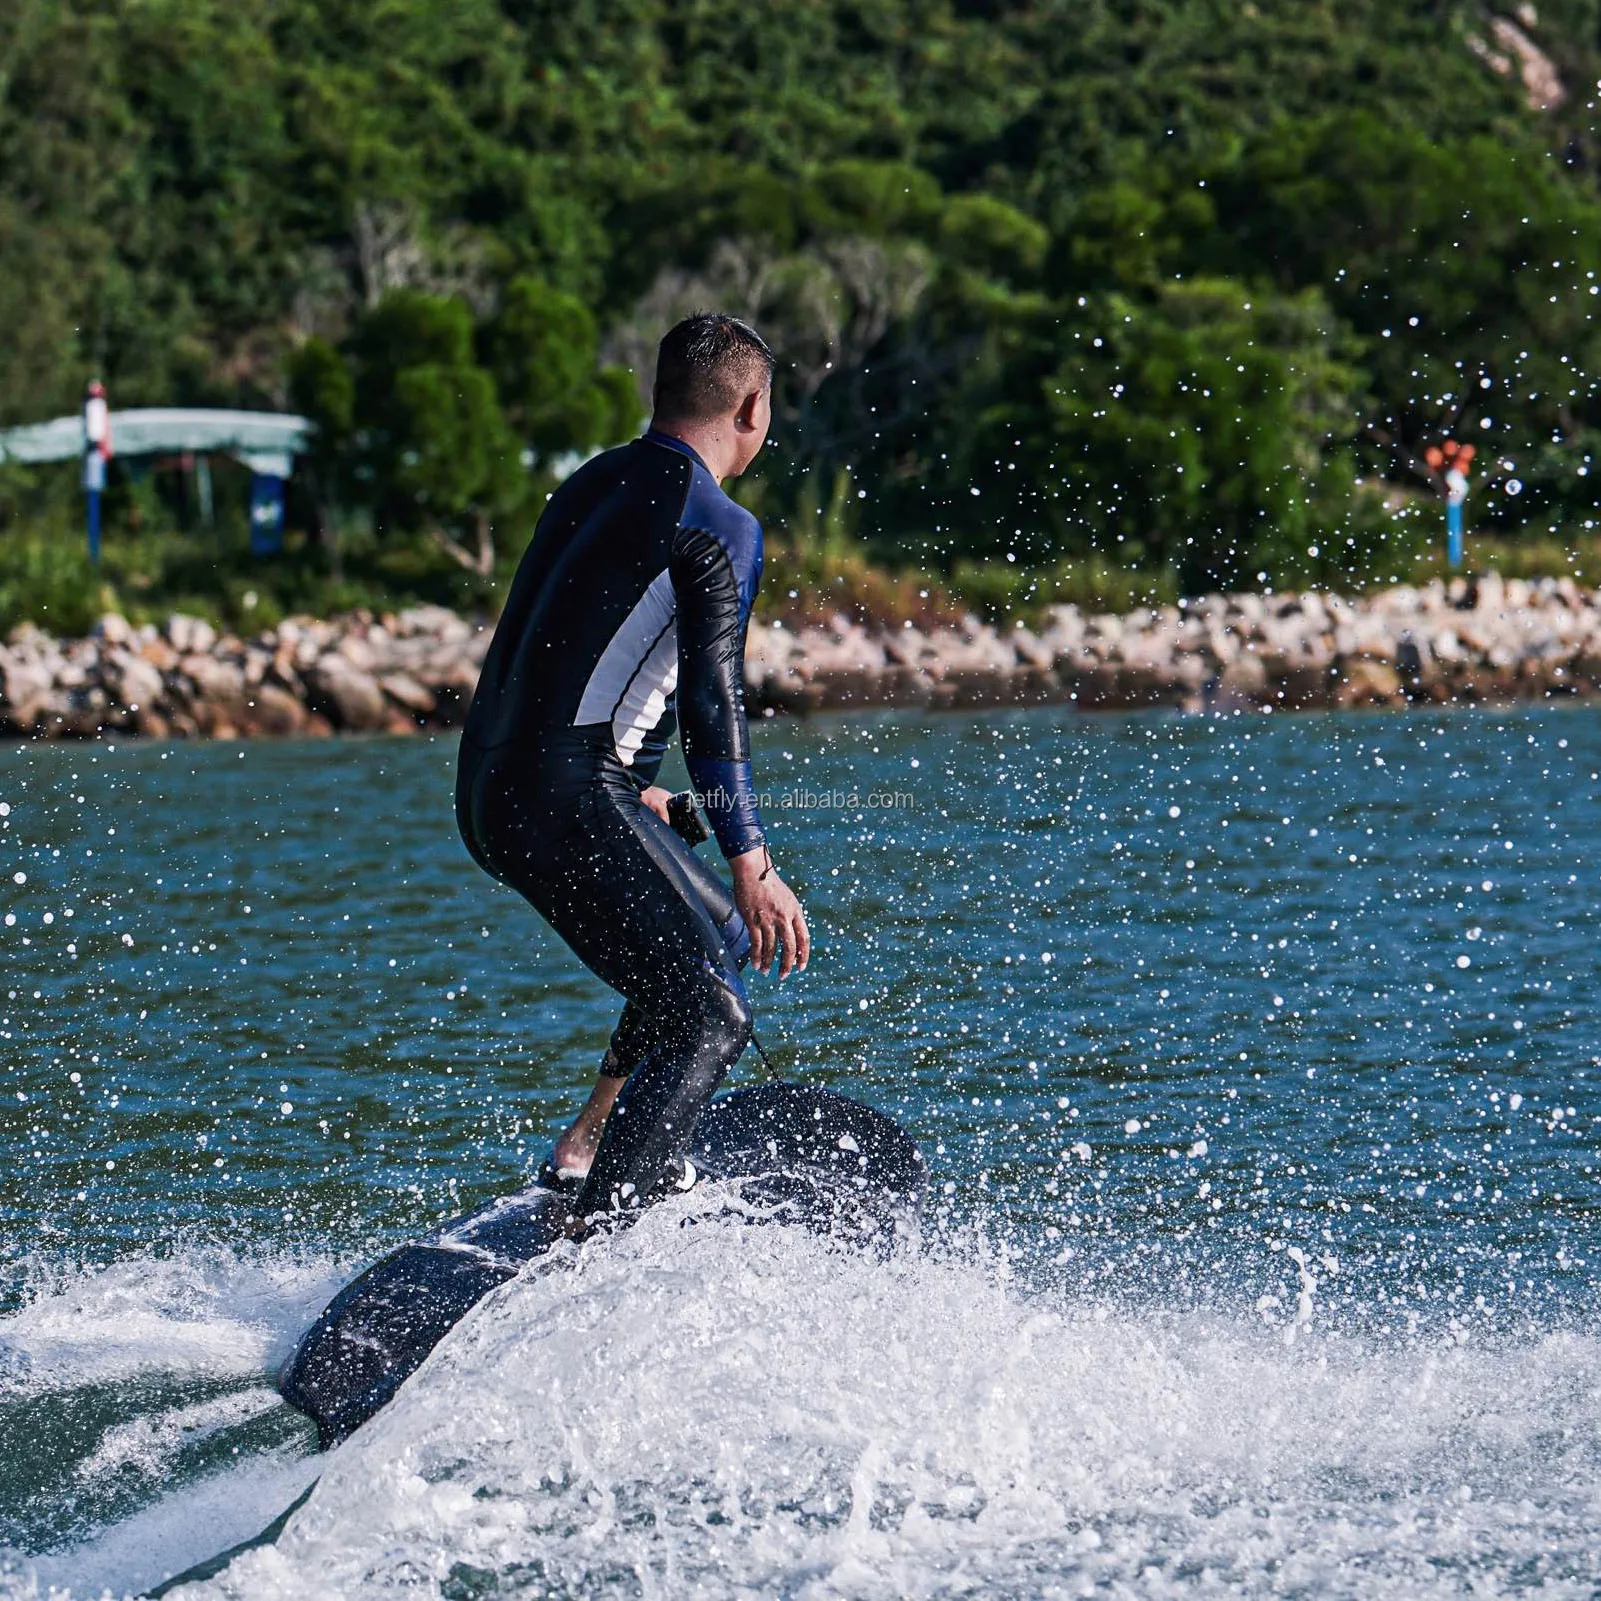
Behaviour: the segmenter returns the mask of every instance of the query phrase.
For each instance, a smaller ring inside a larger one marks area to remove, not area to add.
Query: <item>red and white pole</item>
[[[106,464],[112,453],[112,446],[108,404],[103,383],[94,379],[87,387],[83,408],[84,441],[83,470],[83,486],[85,490],[88,548],[91,565],[98,568],[101,540],[101,501],[106,482]]]

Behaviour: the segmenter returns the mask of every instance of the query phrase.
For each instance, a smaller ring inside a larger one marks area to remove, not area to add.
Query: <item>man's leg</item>
[[[644,1059],[652,1044],[647,1020],[639,1008],[628,1002],[602,1061],[590,1097],[571,1126],[557,1140],[549,1162],[559,1176],[580,1178],[588,1175],[609,1115],[630,1074]]]
[[[586,1177],[591,1167],[606,1124],[617,1098],[627,1081],[627,1076],[609,1072],[611,1058],[604,1058],[587,1101],[572,1124],[564,1131],[553,1147],[549,1164],[563,1181]]]
[[[625,1209],[647,1202],[663,1188],[678,1183],[685,1171],[686,1153],[701,1113],[751,1038],[751,1012],[736,972],[707,962],[664,1028],[660,1044],[628,1079],[609,1118],[588,1177],[574,1207],[579,1217]]]
[[[696,880],[708,872],[671,830],[629,794],[605,788],[586,796],[583,823],[572,835],[557,870],[528,883],[527,897],[590,969],[626,996],[647,1023],[653,1045],[616,1100],[577,1208],[584,1214],[642,1203],[682,1169],[683,1157],[701,1111],[750,1039],[750,1011],[730,948],[697,889]]]
[[[559,1175],[579,1177],[589,1174],[608,1119],[630,1075],[647,1058],[653,1042],[650,1022],[642,1010],[631,1002],[625,1008],[599,1069],[590,1096],[575,1120],[554,1145],[550,1162]],[[699,898],[716,926],[735,967],[743,968],[750,952],[750,939],[726,884],[702,859],[687,849],[683,866]]]

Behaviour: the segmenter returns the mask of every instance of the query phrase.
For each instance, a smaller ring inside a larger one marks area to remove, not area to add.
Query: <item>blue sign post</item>
[[[106,479],[105,458],[96,450],[92,449],[86,453],[84,463],[84,478],[87,544],[91,566],[97,569],[100,561],[102,522],[102,496]]]
[[[1424,453],[1424,459],[1435,478],[1436,485],[1443,492],[1446,503],[1448,565],[1453,572],[1461,567],[1464,559],[1464,506],[1469,490],[1469,473],[1477,451],[1474,444],[1447,438],[1438,444],[1429,446]]]
[[[250,548],[253,556],[273,555],[282,552],[285,514],[284,493],[284,480],[277,475],[253,471],[251,483],[250,520]]]

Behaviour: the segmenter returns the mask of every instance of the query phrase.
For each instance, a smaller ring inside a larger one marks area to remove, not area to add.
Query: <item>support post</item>
[[[112,452],[108,406],[103,385],[96,379],[87,385],[83,409],[84,444],[83,467],[83,485],[86,497],[86,529],[89,560],[96,572],[100,563],[102,498],[106,480],[106,464]]]
[[[88,552],[91,567],[97,571],[100,564],[102,520],[102,492],[100,488],[88,488],[86,492],[86,528]]]
[[[194,469],[199,515],[202,526],[209,530],[214,525],[214,504],[213,483],[209,455],[202,452],[196,455]]]

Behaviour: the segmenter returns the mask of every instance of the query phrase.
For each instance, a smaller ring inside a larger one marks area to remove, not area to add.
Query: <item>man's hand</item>
[[[736,903],[752,939],[752,964],[765,975],[781,951],[780,980],[796,969],[804,970],[809,960],[810,944],[806,921],[796,896],[771,868],[771,858],[764,847],[730,859]]]
[[[668,804],[671,797],[669,791],[659,786],[652,786],[644,789],[640,797],[643,804],[664,822],[670,824]]]

